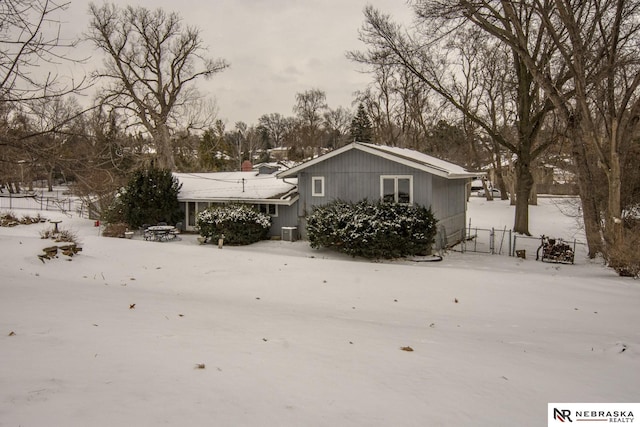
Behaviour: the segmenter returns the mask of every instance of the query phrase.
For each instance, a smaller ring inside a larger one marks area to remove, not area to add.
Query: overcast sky
[[[328,106],[333,109],[341,106],[352,110],[353,92],[365,88],[370,79],[369,75],[358,72],[360,66],[346,58],[345,52],[364,48],[357,35],[364,19],[363,8],[370,4],[404,22],[410,22],[410,9],[404,0],[137,0],[114,0],[117,5],[145,6],[152,9],[159,8],[180,13],[185,23],[199,27],[210,56],[227,60],[231,67],[209,80],[198,82],[199,89],[216,98],[220,118],[227,121],[228,128],[238,121],[255,124],[261,115],[275,112],[291,117],[296,94],[314,88],[322,90],[326,93]],[[89,19],[87,1],[73,0],[64,20],[65,24],[79,33],[86,30]],[[92,51],[93,58],[84,68],[88,69],[100,67],[103,58],[99,52]],[[82,48],[89,50],[92,46],[86,45]]]

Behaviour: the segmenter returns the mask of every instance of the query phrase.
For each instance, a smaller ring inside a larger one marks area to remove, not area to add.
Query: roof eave
[[[321,155],[313,159],[291,168],[285,171],[281,172],[276,175],[277,178],[284,178],[293,177],[297,176],[298,172],[316,164],[322,162],[340,154],[346,151],[348,151],[354,148],[357,148],[358,143],[352,143],[347,145],[323,155]]]
[[[298,200],[299,196],[297,194],[289,199],[279,198],[262,198],[258,199],[225,197],[226,198],[215,197],[193,198],[178,198],[179,202],[202,202],[225,203],[236,203],[259,204],[273,204],[290,206]]]
[[[479,175],[478,173],[472,172],[459,173],[451,172],[433,165],[422,163],[399,155],[375,148],[370,145],[354,142],[339,149],[301,164],[288,170],[277,174],[277,178],[283,178],[295,176],[301,171],[309,167],[352,149],[357,149],[364,152],[398,163],[420,170],[424,171],[443,178],[452,179],[471,178]]]

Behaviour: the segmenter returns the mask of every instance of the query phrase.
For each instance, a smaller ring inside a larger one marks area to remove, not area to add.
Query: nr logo
[[[555,419],[561,422],[573,422],[571,419],[571,411],[566,409],[560,409],[554,408],[554,419]]]

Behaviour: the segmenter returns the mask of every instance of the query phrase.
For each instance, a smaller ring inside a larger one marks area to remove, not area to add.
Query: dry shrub
[[[10,226],[34,224],[46,221],[46,219],[39,214],[34,216],[26,215],[19,219],[12,211],[0,213],[0,226],[5,226],[10,227]]]
[[[636,223],[631,226],[627,225],[624,229],[623,239],[623,243],[617,247],[613,248],[609,251],[609,266],[615,270],[620,276],[640,278],[640,223]]]
[[[49,228],[41,231],[40,234],[41,239],[52,239],[58,242],[66,242],[73,243],[79,245],[80,243],[76,232],[71,230],[65,229],[61,229],[56,233],[54,228]]]
[[[53,228],[48,228],[50,229],[44,229],[40,231],[40,235],[41,239],[44,239],[55,238],[55,233]]]
[[[75,244],[79,244],[77,233],[71,230],[65,229],[61,229],[58,234],[56,238],[57,243],[58,242],[70,242]]]
[[[21,224],[34,224],[38,223],[43,222],[47,219],[43,217],[38,213],[36,216],[24,215],[21,220],[20,219]]]
[[[128,225],[125,223],[110,223],[105,225],[102,235],[106,237],[114,237],[123,238],[125,235],[125,233],[128,229]]]
[[[19,220],[13,212],[9,211],[7,212],[0,213],[0,226],[7,227],[9,227],[14,226],[19,224]]]

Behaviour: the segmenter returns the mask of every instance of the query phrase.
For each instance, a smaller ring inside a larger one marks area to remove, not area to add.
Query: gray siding
[[[313,206],[322,205],[336,199],[355,202],[365,199],[373,201],[380,199],[380,175],[413,175],[414,203],[429,206],[431,199],[431,175],[401,164],[357,150],[351,150],[305,169],[298,176],[298,188],[300,196],[299,211],[301,217],[310,212]],[[314,176],[323,176],[325,180],[325,192],[324,197],[312,196],[311,181]]]
[[[291,206],[282,205],[278,205],[278,216],[271,216],[271,226],[268,233],[269,237],[281,236],[281,231],[282,227],[294,227],[298,226],[298,210],[297,206],[298,202],[294,202]],[[187,202],[181,201],[180,203],[181,209],[184,215],[183,223],[186,230],[191,231],[195,231],[195,217],[196,213],[192,214],[193,225],[190,225],[189,214],[187,211]],[[198,201],[196,206],[195,204],[197,202],[192,202],[196,207],[197,213],[216,203],[220,203],[221,202],[202,201]]]
[[[292,206],[280,205],[278,207],[278,217],[271,217],[272,223],[271,227],[269,231],[269,236],[274,237],[281,236],[281,231],[282,227],[298,227],[298,210],[297,206],[298,202],[295,202]]]
[[[301,235],[305,238],[304,217],[311,212],[314,206],[323,205],[337,199],[352,202],[356,202],[365,199],[376,201],[380,199],[380,175],[405,175],[413,177],[413,204],[431,207],[438,221],[439,234],[436,238],[436,247],[439,248],[443,242],[453,243],[465,226],[466,216],[466,179],[446,179],[358,150],[351,150],[306,168],[298,174],[298,189],[300,197],[298,204],[299,226]],[[324,177],[324,197],[312,196],[312,177]]]
[[[438,235],[436,238],[436,245],[438,248],[457,242],[463,238],[462,234],[465,227],[466,217],[466,179],[449,180],[439,177],[433,177],[433,201],[431,206],[435,216],[438,218]]]

